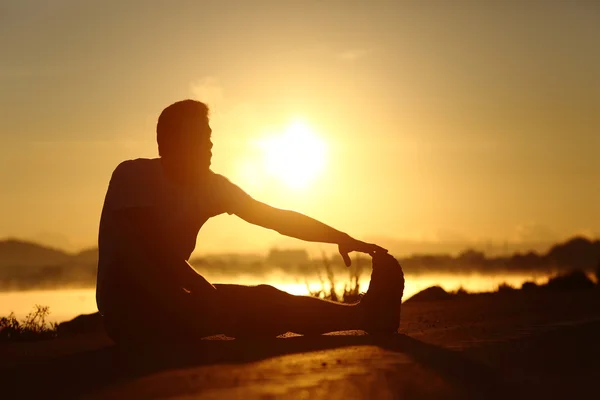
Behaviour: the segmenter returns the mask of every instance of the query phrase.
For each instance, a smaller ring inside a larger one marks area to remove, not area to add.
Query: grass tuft
[[[48,306],[35,305],[33,311],[28,314],[23,320],[19,321],[16,317],[14,313],[10,313],[7,317],[0,317],[0,341],[27,341],[49,339],[56,337],[58,325],[57,323],[50,323],[46,321],[47,316],[51,313]]]
[[[329,283],[329,291],[326,287],[326,282],[320,271],[318,276],[321,284],[321,288],[316,290],[311,290],[306,279],[306,286],[310,296],[318,297],[327,300],[348,303],[354,303],[360,300],[360,285],[359,281],[365,264],[364,259],[357,255],[348,271],[349,277],[348,281],[344,285],[344,290],[341,296],[337,294],[335,290],[336,284],[336,279],[333,271],[331,262],[323,252],[322,258],[323,262],[323,267],[327,276],[327,280]]]

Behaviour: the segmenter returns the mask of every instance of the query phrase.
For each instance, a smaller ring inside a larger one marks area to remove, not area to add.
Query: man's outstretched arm
[[[372,254],[378,251],[386,252],[388,251],[376,245],[363,242],[355,239],[348,235],[312,218],[300,213],[288,210],[279,209],[250,198],[235,212],[239,217],[250,223],[274,230],[284,235],[307,241],[338,244],[339,250],[346,265],[349,266],[351,262],[348,253],[355,251]]]

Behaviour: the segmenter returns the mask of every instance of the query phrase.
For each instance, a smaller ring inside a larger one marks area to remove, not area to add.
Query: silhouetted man
[[[274,208],[254,199],[224,177],[211,171],[212,145],[207,106],[199,101],[185,100],[171,105],[161,112],[157,126],[157,139],[160,158],[123,161],[114,171],[107,192],[100,222],[97,303],[111,337],[117,342],[136,341],[148,339],[192,339],[215,334],[238,336],[276,335],[290,331],[303,334],[313,334],[352,329],[393,332],[398,326],[400,300],[404,283],[399,265],[375,268],[369,290],[358,305],[346,305],[304,296],[294,296],[270,286],[213,285],[193,270],[187,261],[194,250],[198,231],[209,218],[223,213],[234,214],[246,221],[301,240],[336,244],[346,264],[350,265],[349,253],[353,251],[368,253],[378,260],[396,261],[381,247],[354,239],[348,235],[300,213]]]

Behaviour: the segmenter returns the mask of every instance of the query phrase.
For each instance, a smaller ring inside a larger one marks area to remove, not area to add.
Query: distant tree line
[[[578,270],[590,273],[600,267],[600,240],[593,241],[582,237],[576,237],[563,243],[555,245],[545,253],[541,254],[535,252],[517,253],[510,256],[488,257],[482,252],[468,249],[456,256],[442,254],[436,255],[415,255],[399,259],[406,274],[457,273],[478,273],[485,274],[508,273],[560,273]],[[0,241],[0,290],[4,291],[64,287],[93,287],[96,281],[97,261],[97,250],[93,249],[74,255],[48,249],[32,244]],[[216,276],[244,276],[265,277],[275,273],[296,277],[300,281],[310,278],[317,279],[324,263],[338,276],[348,273],[339,255],[324,255],[318,258],[310,258],[304,250],[283,250],[273,249],[266,257],[231,254],[219,256],[209,256],[192,259],[191,264],[201,273],[210,278]],[[355,262],[369,264],[368,257],[361,257]],[[33,254],[41,254],[36,259]]]

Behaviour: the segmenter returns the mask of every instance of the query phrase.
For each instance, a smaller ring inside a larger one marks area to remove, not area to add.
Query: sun
[[[301,121],[294,121],[282,132],[267,136],[257,142],[261,153],[264,170],[270,176],[289,188],[294,189],[305,189],[323,172],[326,162],[326,144],[308,125]]]

